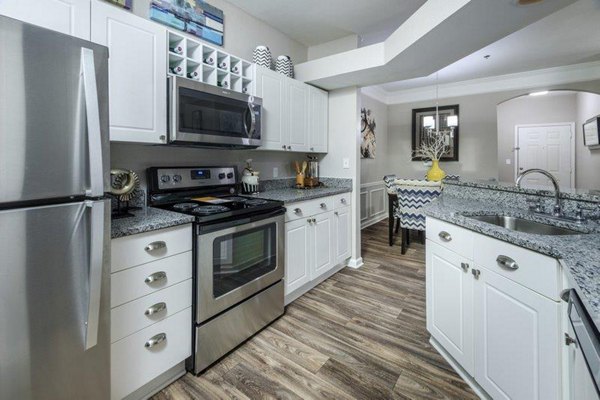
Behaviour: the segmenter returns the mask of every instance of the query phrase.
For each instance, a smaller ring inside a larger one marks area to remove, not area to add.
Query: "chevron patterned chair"
[[[442,183],[423,180],[408,180],[400,179],[395,181],[398,198],[400,225],[402,229],[402,241],[401,254],[405,254],[410,241],[409,235],[411,230],[425,231],[425,224],[426,218],[424,213],[422,213],[421,208],[439,196],[442,191]]]
[[[395,182],[397,178],[396,175],[385,175],[383,178],[386,188],[388,195],[388,210],[389,242],[389,246],[393,246],[393,240],[394,230],[397,235],[399,229],[400,223],[400,217],[398,205],[398,198],[397,191],[395,186]]]

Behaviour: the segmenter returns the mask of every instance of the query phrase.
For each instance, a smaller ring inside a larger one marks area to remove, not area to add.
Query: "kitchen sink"
[[[509,229],[514,231],[533,234],[546,235],[571,235],[582,234],[584,233],[570,229],[547,224],[516,217],[501,215],[480,215],[478,216],[468,216],[468,217],[479,221],[488,223]]]

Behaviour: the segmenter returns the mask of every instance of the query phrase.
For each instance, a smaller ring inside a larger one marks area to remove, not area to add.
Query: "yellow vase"
[[[446,173],[439,167],[439,160],[432,160],[432,165],[428,172],[427,173],[427,179],[430,181],[440,181],[444,178],[446,177]]]

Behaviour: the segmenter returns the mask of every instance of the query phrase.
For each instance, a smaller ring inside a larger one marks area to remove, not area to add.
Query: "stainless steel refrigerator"
[[[108,102],[108,51],[105,47],[0,16],[0,399],[108,399],[110,395],[110,326],[109,318],[110,202],[104,196],[109,181]]]

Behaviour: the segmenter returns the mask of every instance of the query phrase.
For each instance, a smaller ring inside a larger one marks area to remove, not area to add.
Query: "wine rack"
[[[254,64],[248,61],[205,44],[173,31],[168,31],[168,74],[172,76],[179,76],[242,93],[255,95],[254,80]]]

